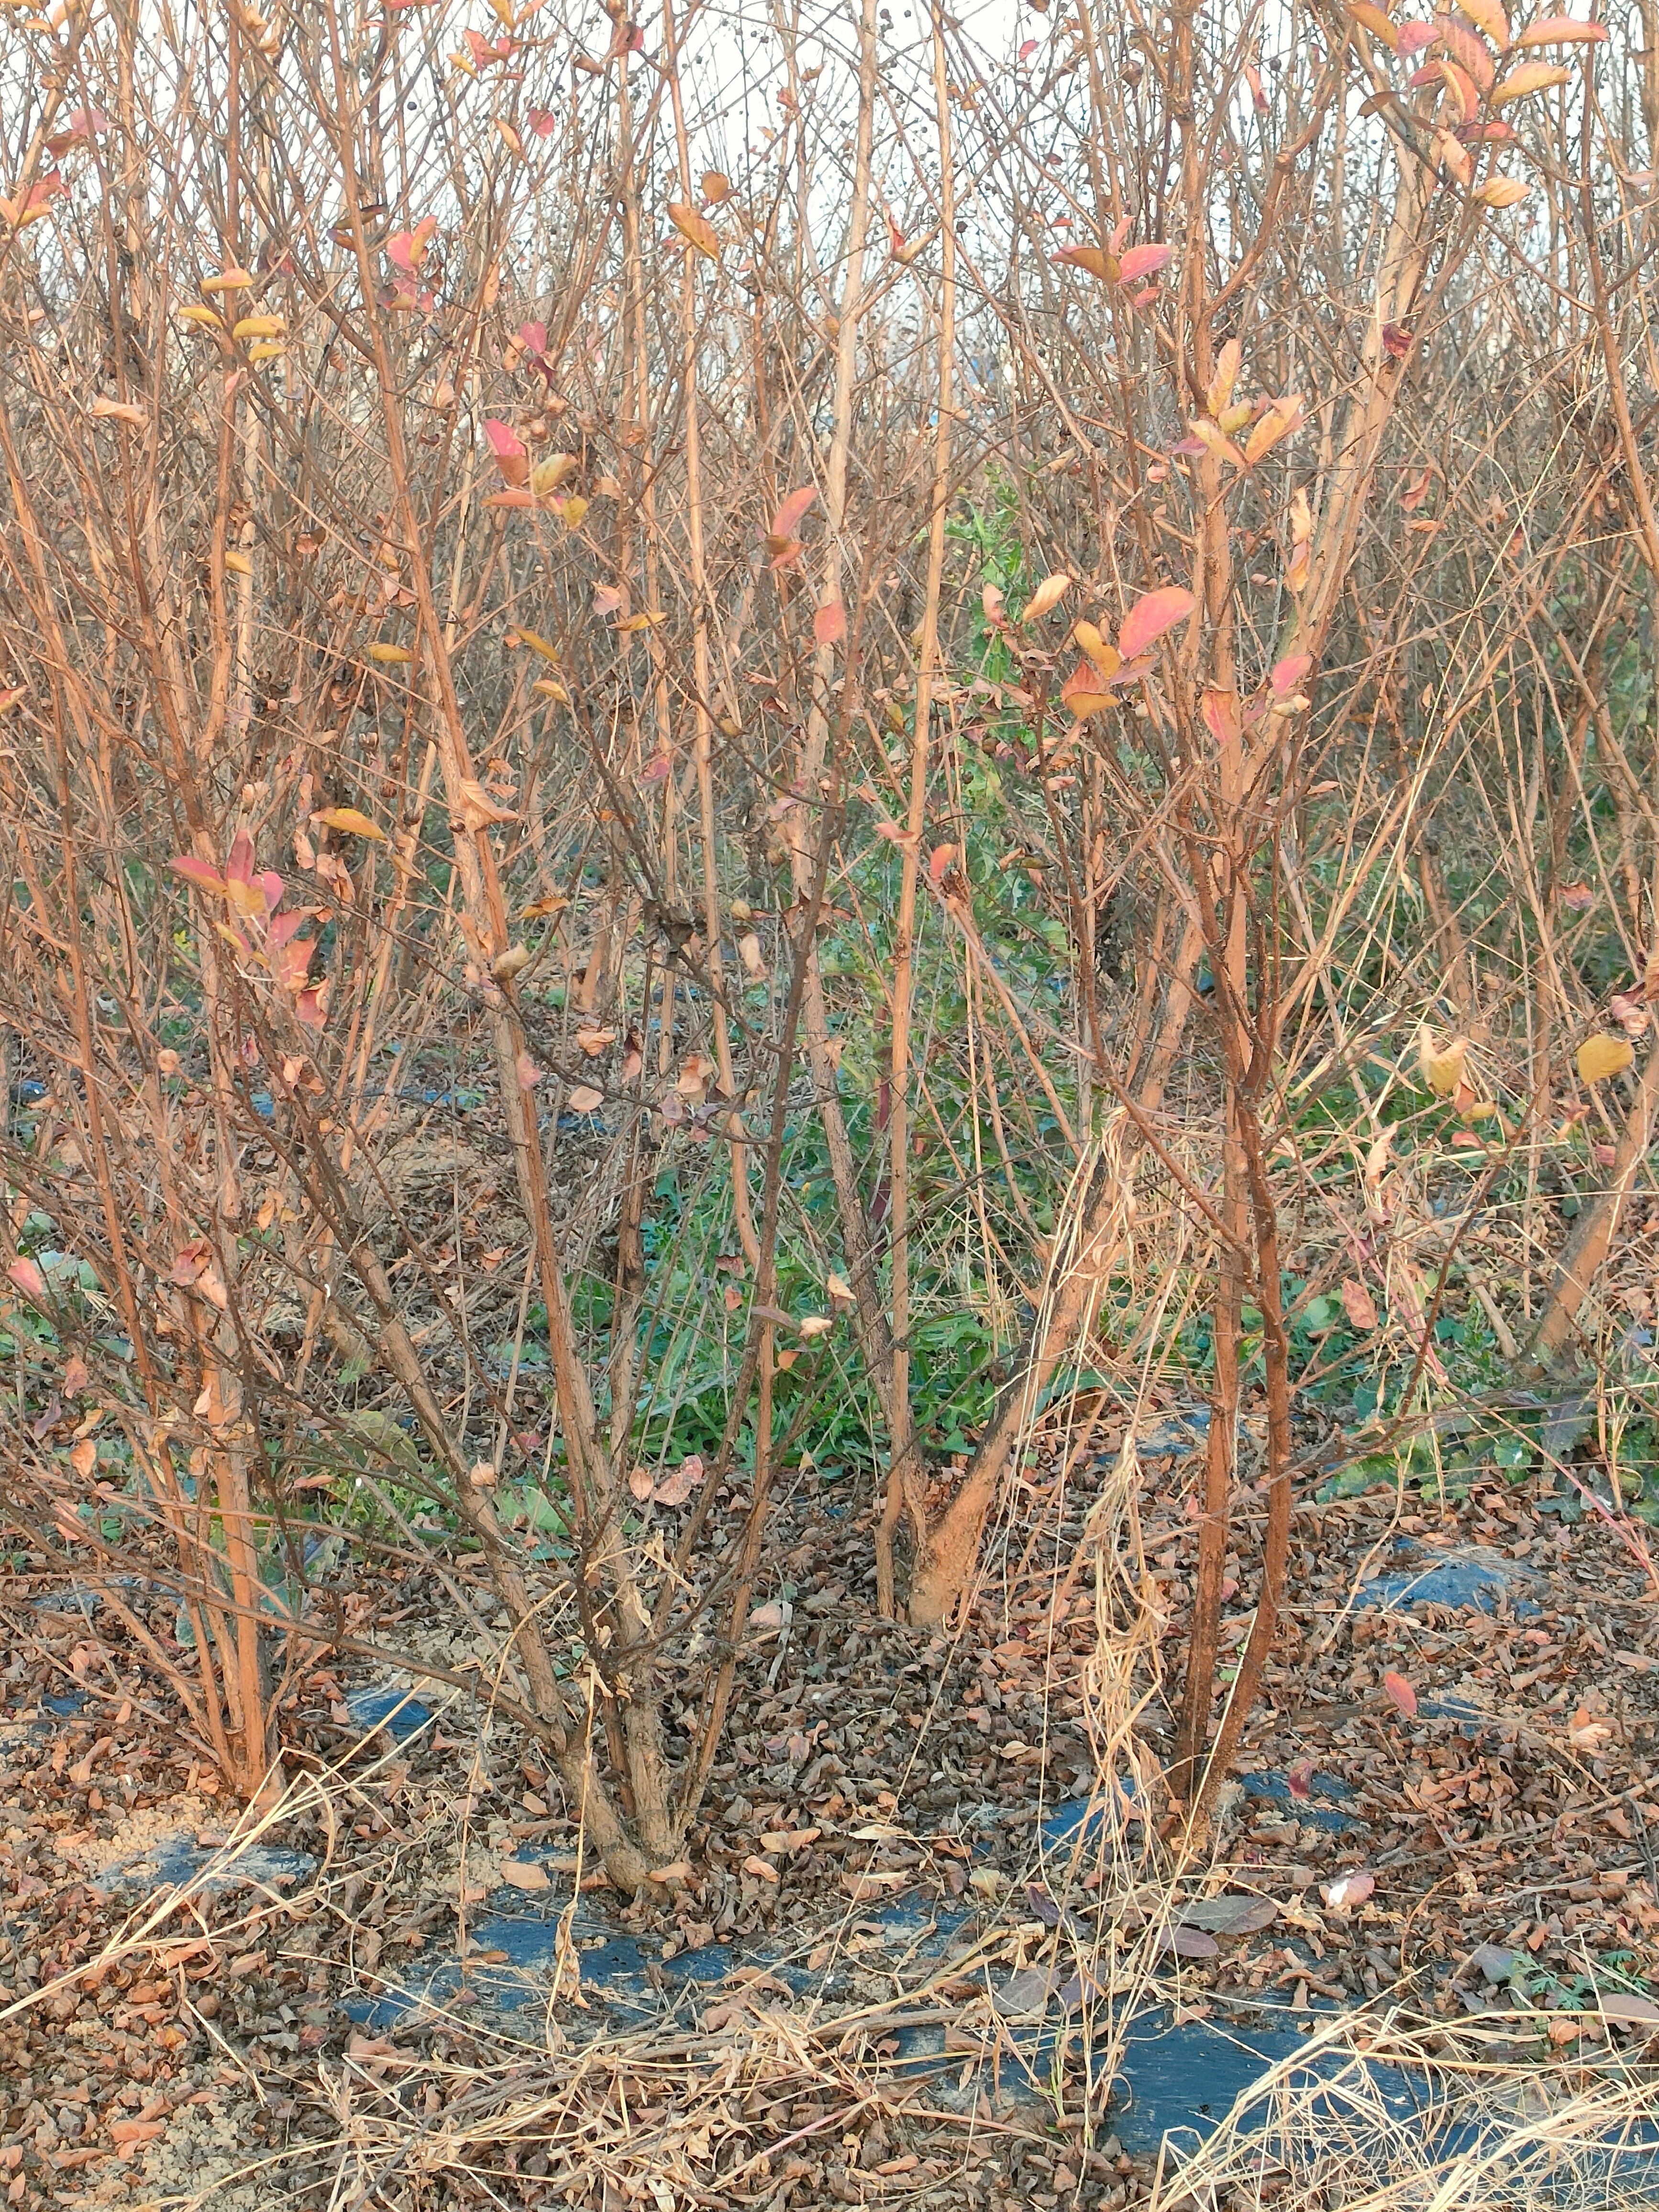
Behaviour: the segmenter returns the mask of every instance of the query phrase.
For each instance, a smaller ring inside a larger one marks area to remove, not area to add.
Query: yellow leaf
[[[238,549],[227,550],[224,557],[224,566],[227,571],[245,577],[252,575],[252,563],[246,553]]]
[[[189,304],[179,309],[178,313],[180,320],[204,328],[220,330],[224,327],[222,317],[212,307],[198,304]]]
[[[1121,665],[1121,656],[1115,647],[1106,639],[1096,625],[1085,620],[1081,620],[1073,626],[1073,639],[1105,678],[1109,679],[1115,676]]]
[[[570,704],[570,696],[565,686],[556,679],[549,678],[537,680],[532,686],[533,691],[558,703],[567,705]]]
[[[561,510],[561,518],[565,526],[573,531],[580,527],[589,508],[590,502],[584,497],[570,494],[564,499]]]
[[[1381,8],[1370,4],[1370,0],[1349,0],[1349,9],[1354,19],[1383,42],[1392,51],[1398,51],[1399,32]]]
[[[559,653],[550,641],[537,632],[519,625],[510,635],[515,635],[518,642],[556,665],[560,659]]]
[[[1627,1038],[1601,1033],[1587,1039],[1577,1049],[1577,1064],[1581,1080],[1591,1084],[1618,1073],[1631,1066],[1634,1057],[1633,1047]]]
[[[368,655],[372,660],[383,665],[403,665],[411,663],[413,659],[412,652],[408,647],[386,641],[374,641],[366,648]]]
[[[1068,572],[1060,571],[1050,574],[1039,583],[1025,606],[1020,617],[1022,623],[1029,625],[1039,620],[1058,605],[1073,580]]]
[[[282,343],[265,341],[255,343],[249,348],[248,357],[251,363],[258,363],[273,359],[285,358],[286,348]]]
[[[632,634],[638,633],[661,623],[668,618],[664,611],[643,611],[617,624],[617,634]]]
[[[531,490],[538,497],[549,496],[580,466],[577,458],[567,453],[558,453],[544,458],[532,470],[529,480]]]
[[[256,314],[240,319],[233,327],[232,335],[238,341],[258,338],[272,338],[282,335],[285,328],[285,319],[280,315]]]
[[[718,170],[710,170],[702,173],[701,187],[705,201],[711,204],[719,204],[732,194],[732,188],[730,179],[725,173]]]
[[[342,806],[321,810],[313,814],[312,820],[338,831],[376,842],[386,842],[386,833],[368,817],[355,808]]]
[[[1528,197],[1528,187],[1522,179],[1507,176],[1494,176],[1486,180],[1475,189],[1473,197],[1477,203],[1498,210],[1512,207]]]
[[[701,212],[684,203],[670,203],[666,210],[672,223],[699,252],[712,259],[719,259],[719,239],[712,225]]]
[[[1242,360],[1242,346],[1237,337],[1225,341],[1218,356],[1214,373],[1206,389],[1206,403],[1212,415],[1218,419],[1230,405]]]
[[[1534,94],[1569,82],[1571,72],[1565,65],[1529,62],[1515,70],[1490,95],[1490,105],[1495,110]]]
[[[1301,417],[1300,395],[1292,395],[1277,403],[1260,418],[1250,433],[1243,450],[1247,465],[1253,465],[1285,437],[1298,427]]]
[[[1450,1097],[1462,1079],[1469,1042],[1466,1037],[1454,1038],[1443,1047],[1437,1045],[1427,1024],[1419,1026],[1418,1042],[1419,1068],[1430,1089],[1437,1096]]]

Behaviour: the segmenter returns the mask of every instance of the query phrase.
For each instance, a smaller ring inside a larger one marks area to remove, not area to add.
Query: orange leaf
[[[814,615],[814,641],[822,647],[841,642],[847,634],[847,616],[843,602],[838,597],[820,605]]]
[[[1396,1672],[1388,1671],[1382,1677],[1382,1686],[1389,1697],[1406,1718],[1416,1717],[1419,1708],[1417,1694],[1410,1681]]]
[[[669,203],[666,211],[671,221],[682,235],[702,254],[713,260],[719,260],[720,247],[718,235],[707,218],[700,211],[684,203]]]

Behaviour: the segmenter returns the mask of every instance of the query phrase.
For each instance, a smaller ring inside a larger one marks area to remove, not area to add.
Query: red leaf
[[[1190,615],[1195,605],[1192,593],[1182,586],[1165,586],[1146,595],[1131,609],[1121,627],[1118,644],[1126,661],[1135,659],[1168,629]]]
[[[1382,1678],[1384,1691],[1403,1716],[1409,1718],[1415,1717],[1419,1710],[1417,1694],[1413,1686],[1406,1678],[1395,1672],[1389,1671]]]
[[[1310,1759],[1299,1763],[1287,1771],[1286,1780],[1291,1796],[1299,1801],[1310,1800],[1313,1763]]]

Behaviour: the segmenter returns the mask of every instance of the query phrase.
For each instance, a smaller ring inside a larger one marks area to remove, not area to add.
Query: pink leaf
[[[822,647],[840,642],[847,634],[847,619],[844,603],[838,597],[821,605],[816,612],[813,624],[815,641]]]
[[[1192,614],[1195,603],[1192,593],[1182,586],[1165,586],[1146,595],[1131,609],[1121,627],[1118,646],[1127,661],[1136,658],[1171,627]]]
[[[532,129],[538,137],[544,138],[550,136],[556,126],[556,118],[551,110],[532,106],[526,110],[526,118]]]
[[[1311,1785],[1314,1763],[1309,1759],[1299,1763],[1287,1771],[1286,1780],[1291,1796],[1299,1801],[1309,1801],[1311,1797]]]
[[[526,449],[522,441],[508,425],[496,419],[486,418],[482,426],[497,460],[526,457]]]
[[[520,326],[519,337],[529,354],[538,356],[545,352],[547,343],[547,334],[545,324],[538,322],[526,322]]]
[[[1411,22],[1400,26],[1398,39],[1398,52],[1404,58],[1436,43],[1439,34],[1432,24],[1422,22]]]
[[[246,829],[239,828],[234,839],[225,872],[226,883],[250,888],[252,884],[254,852],[251,836]]]
[[[397,234],[388,242],[386,249],[388,258],[395,266],[410,275],[414,274],[438,228],[436,217],[428,216],[421,220],[411,230]]]
[[[1382,1677],[1382,1685],[1386,1693],[1404,1717],[1411,1718],[1417,1717],[1419,1707],[1416,1692],[1409,1680],[1396,1672],[1388,1671]]]
[[[44,1304],[47,1297],[47,1287],[44,1275],[34,1261],[21,1255],[7,1267],[8,1279],[29,1298],[36,1303]]]
[[[1298,653],[1285,657],[1273,666],[1269,679],[1271,688],[1276,696],[1282,698],[1297,691],[1313,667],[1314,660],[1311,653]]]
[[[774,515],[768,535],[771,538],[786,541],[793,538],[797,528],[817,496],[816,487],[808,484],[791,493],[785,500]]]
[[[1147,244],[1128,249],[1121,255],[1119,264],[1119,282],[1126,285],[1143,280],[1162,270],[1173,257],[1173,247],[1165,244]]]
[[[528,1053],[520,1053],[517,1060],[515,1071],[520,1088],[526,1091],[532,1088],[542,1079],[542,1072]]]
[[[218,870],[191,855],[178,855],[171,858],[167,865],[174,872],[199,889],[222,896],[226,889],[225,879]]]

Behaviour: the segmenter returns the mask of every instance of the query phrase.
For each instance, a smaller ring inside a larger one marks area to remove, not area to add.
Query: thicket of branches
[[[341,1601],[339,1558],[430,1557],[468,1545],[518,1626],[503,1704],[545,1743],[620,1887],[675,1861],[716,1753],[780,1471],[833,1452],[882,1487],[878,1596],[928,1630],[963,1605],[1010,1467],[1054,1393],[1139,1365],[1194,1311],[1209,1314],[1205,1539],[1172,1790],[1197,1818],[1237,1742],[1275,1634],[1296,1478],[1297,1313],[1337,1296],[1399,1419],[1429,1402],[1448,1252],[1406,1233],[1421,1183],[1389,1159],[1402,1110],[1453,1124],[1466,1219],[1500,1201],[1536,1240],[1520,1279],[1484,1292],[1515,1352],[1583,1356],[1619,1334],[1592,1295],[1644,1158],[1659,1073],[1642,1039],[1655,943],[1652,216],[1659,36],[1641,15],[1510,25],[1495,0],[1438,15],[1361,4],[1024,14],[994,53],[946,15],[563,12],[557,4],[145,9],[121,1],[6,21],[0,287],[6,896],[0,988],[9,1089],[7,1514],[33,1570],[146,1577],[178,1598],[179,1638],[131,1620],[238,1790],[277,1787],[283,1674],[368,1633]],[[1255,1613],[1224,1707],[1215,1698],[1230,1510],[1246,1482],[1268,1504]],[[411,1120],[464,1103],[482,1188],[416,1205],[405,1172]],[[486,1266],[463,1261],[463,1217],[490,1200],[513,1224]],[[1563,1255],[1541,1198],[1567,1188],[1579,1207]],[[1266,1443],[1241,1476],[1238,1413],[1260,1403]]]

